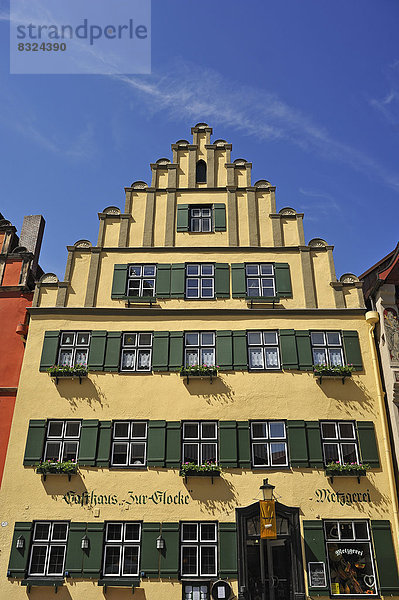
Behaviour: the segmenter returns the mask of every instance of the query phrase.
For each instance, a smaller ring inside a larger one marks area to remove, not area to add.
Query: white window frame
[[[353,421],[339,420],[333,420],[329,421],[325,420],[320,422],[320,432],[322,444],[324,466],[328,464],[325,453],[325,445],[336,445],[338,449],[339,462],[344,465],[342,446],[344,444],[353,444],[355,448],[356,457],[358,464],[360,461],[359,442],[358,441],[355,424]],[[346,438],[341,436],[339,426],[343,424],[352,426],[353,438]],[[330,425],[334,425],[336,434],[334,438],[323,437],[323,424]],[[328,460],[331,462],[332,458]]]
[[[144,331],[140,332],[124,332],[122,335],[122,345],[120,363],[120,371],[124,373],[144,373],[151,372],[152,368],[152,358],[153,336],[153,332],[147,332]],[[149,361],[148,368],[138,368],[140,351],[144,351],[149,352]],[[123,366],[124,355],[127,353],[134,353],[134,368],[127,368]],[[150,344],[146,344],[140,345],[140,335],[150,335],[151,339]],[[126,336],[131,336],[136,335],[136,340],[135,344],[127,344],[125,341]]]
[[[180,545],[181,573],[181,577],[188,580],[193,577],[216,577],[218,570],[218,523],[214,521],[207,521],[193,522],[181,522]],[[201,563],[202,549],[206,547],[210,547],[214,549],[215,557],[215,571],[212,573],[203,573]],[[187,574],[183,573],[183,560],[184,548],[196,548],[196,573]],[[205,524],[210,525],[210,524],[214,525],[215,537],[215,541],[201,539],[201,526]],[[184,540],[183,535],[184,525],[195,525],[197,533],[196,540]]]
[[[214,299],[215,295],[215,267],[214,263],[187,263],[185,269],[186,273],[185,282],[185,289],[186,287],[185,295],[186,299]],[[189,282],[194,280],[198,281],[197,282],[197,286],[198,292],[196,296],[191,295],[187,294],[189,289],[195,289],[189,287]],[[212,267],[212,274],[203,274],[204,268]],[[205,288],[203,281],[207,279],[211,280],[212,285]],[[197,274],[189,274],[189,269],[197,267]],[[212,289],[212,295],[204,295],[204,289]]]
[[[249,371],[276,371],[281,369],[279,335],[277,330],[248,330],[247,333],[248,365]],[[277,349],[277,366],[267,366],[267,362],[266,353],[269,348]],[[257,350],[262,357],[262,365],[258,367],[256,366],[251,366],[251,350]],[[261,343],[250,342],[250,334],[260,334]],[[276,342],[270,343],[266,342],[266,335],[271,333],[275,334],[276,338]]]
[[[60,340],[58,354],[58,365],[62,366],[60,363],[61,354],[65,351],[71,351],[71,358],[67,366],[71,367],[83,365],[81,366],[87,367],[91,338],[91,331],[83,330],[79,331],[60,331]],[[86,351],[86,359],[85,363],[76,363],[76,356],[78,352],[82,352],[83,350]],[[88,340],[87,344],[78,344],[78,337],[83,334],[88,336]],[[67,344],[63,343],[63,336],[68,335],[73,336],[73,341],[71,344]]]
[[[273,263],[246,263],[245,266],[246,288],[246,293],[248,297],[276,297],[275,271]],[[271,294],[267,296],[263,296],[263,288],[262,281],[267,279],[272,280],[273,285]],[[250,293],[249,280],[256,280],[259,293],[256,295]],[[267,267],[271,269],[271,273],[267,274],[268,273],[262,274],[262,267]],[[256,274],[248,274],[248,270],[252,268],[257,271]]]
[[[104,578],[121,577],[135,577],[139,575],[140,571],[141,550],[142,532],[142,523],[137,521],[111,521],[106,523],[106,527],[104,539],[103,560],[103,566],[102,573]],[[125,551],[129,547],[138,548],[137,572],[125,574],[122,572],[124,563]],[[109,574],[105,574],[107,552],[107,548],[119,548],[119,568],[118,573]],[[137,540],[126,540],[126,525],[131,524],[139,525],[139,536]],[[121,540],[107,540],[109,525],[122,525],[121,530]]]
[[[185,367],[189,366],[187,359],[187,354],[189,351],[192,355],[195,351],[197,355],[197,360],[196,364],[198,365],[205,364],[200,360],[204,351],[213,351],[213,364],[208,366],[212,366],[216,365],[216,333],[213,331],[194,331],[192,332],[185,332],[184,337],[184,359]],[[213,336],[213,343],[209,344],[203,343],[203,335],[212,334]],[[187,340],[189,335],[197,335],[197,344],[188,344]]]
[[[313,364],[334,364],[330,359],[330,350],[340,350],[341,361],[341,365],[345,365],[345,361],[343,349],[343,341],[341,332],[339,331],[326,330],[320,331],[312,330],[310,334],[312,357]],[[324,351],[325,363],[317,363],[315,360],[314,352]],[[331,343],[328,339],[329,334],[339,335],[339,343]],[[313,338],[313,334],[323,335],[323,343],[314,342]]]
[[[56,442],[60,443],[58,457],[59,462],[64,460],[64,453],[65,443],[73,442],[77,444],[76,449],[76,454],[74,460],[77,461],[79,452],[80,439],[81,431],[81,421],[70,419],[65,420],[59,419],[50,419],[47,424],[45,443],[45,447],[44,451],[43,460],[56,460],[58,459],[47,459],[47,448],[49,442]],[[67,436],[66,433],[68,423],[79,423],[79,432],[77,436]],[[62,432],[60,436],[51,435],[49,434],[51,423],[62,423]]]
[[[213,232],[213,211],[212,206],[200,206],[196,205],[190,207],[190,232],[199,233],[209,233]],[[198,221],[199,225],[199,229],[194,229],[194,221]],[[209,229],[204,228],[204,225],[207,220],[209,220]],[[204,215],[202,212],[206,210],[209,211],[209,215]],[[197,215],[194,215],[195,211],[197,211],[201,214]]]
[[[31,577],[63,577],[64,573],[66,554],[69,532],[69,521],[36,521],[34,524],[34,529],[32,538],[32,542],[30,550],[29,567],[28,572]],[[64,551],[63,562],[61,571],[56,573],[48,573],[52,547],[63,547]],[[44,563],[44,570],[40,573],[31,573],[33,554],[34,548],[41,547],[46,548],[46,555]],[[64,540],[52,540],[53,532],[55,524],[59,524],[66,525],[66,536]],[[35,540],[35,536],[37,525],[44,525],[50,525],[49,530],[49,534],[47,540]]]
[[[118,468],[142,468],[147,466],[147,454],[148,432],[148,422],[139,420],[119,420],[113,422],[111,453],[111,466]],[[127,460],[125,464],[114,464],[114,448],[115,444],[125,444],[127,448]],[[131,463],[131,449],[134,444],[144,444],[144,462],[141,464],[135,464]],[[128,437],[115,437],[116,424],[125,423],[129,425],[128,430]],[[145,424],[145,436],[137,436],[133,437],[133,424]]]
[[[155,297],[156,291],[156,285],[157,265],[151,263],[145,264],[137,263],[133,263],[128,265],[128,273],[126,293],[129,298],[133,298],[142,297],[148,298]],[[149,281],[153,282],[153,292],[152,296],[148,295],[144,295],[144,281]],[[132,281],[139,281],[138,294],[130,294],[130,290],[135,288],[130,287]],[[154,274],[147,276],[144,275],[144,268],[154,268]],[[133,274],[133,269],[139,267],[141,270],[139,276]]]
[[[182,460],[184,463],[185,450],[185,446],[188,445],[192,446],[197,445],[197,453],[198,456],[196,465],[204,464],[205,459],[203,459],[203,455],[202,446],[206,444],[214,444],[216,452],[215,450],[216,459],[215,464],[218,464],[219,459],[218,448],[219,434],[218,425],[218,421],[206,420],[202,421],[184,421],[182,424]],[[216,438],[208,438],[202,435],[202,425],[211,424],[215,426],[215,430]],[[185,429],[187,425],[196,425],[197,427],[198,434],[196,438],[187,438],[185,435]],[[195,462],[194,460],[189,462]]]
[[[279,420],[255,420],[250,422],[251,459],[252,457],[252,468],[257,469],[274,468],[276,469],[289,466],[288,448],[287,429],[285,421]],[[280,444],[284,444],[285,450],[286,460],[284,464],[272,464],[272,459],[271,446],[273,443]],[[255,465],[255,454],[254,450],[256,445],[266,445],[267,449],[268,464]],[[271,437],[270,431],[272,423],[282,424],[284,428],[284,437]],[[253,432],[253,425],[266,425],[266,437],[256,437]]]

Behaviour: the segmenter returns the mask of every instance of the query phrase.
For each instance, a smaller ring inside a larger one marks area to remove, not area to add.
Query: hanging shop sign
[[[365,492],[340,492],[338,491],[334,492],[328,489],[315,489],[315,496],[316,502],[321,503],[325,502],[330,503],[340,504],[342,506],[346,505],[350,506],[362,503],[372,503],[370,493],[368,488]]]
[[[324,588],[327,586],[326,573],[326,567],[324,562],[309,562],[308,565],[309,582],[309,586],[315,588]]]
[[[232,595],[232,589],[228,582],[223,580],[218,580],[213,584],[212,588],[211,593],[213,600],[229,600]]]
[[[188,505],[190,501],[190,496],[179,491],[178,493],[171,493],[159,490],[152,492],[152,494],[138,494],[132,491],[128,491],[124,496],[117,494],[105,494],[94,491],[90,491],[76,492],[70,489],[62,498],[68,505],[73,506],[91,507],[103,505],[117,505],[125,507],[136,505]]]
[[[260,537],[263,539],[276,539],[277,537],[276,523],[275,502],[274,500],[259,500],[260,510]]]

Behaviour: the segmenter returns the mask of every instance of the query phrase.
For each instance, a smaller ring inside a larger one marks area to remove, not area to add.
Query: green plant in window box
[[[74,376],[79,377],[83,377],[87,376],[88,372],[87,367],[84,365],[68,366],[64,366],[54,365],[46,370],[52,378],[68,377],[72,377]]]
[[[180,471],[180,476],[185,477],[192,475],[197,476],[220,476],[221,471],[221,467],[216,463],[211,461],[207,461],[201,464],[197,464],[193,462],[185,462],[181,464]]]
[[[180,369],[180,374],[183,376],[217,376],[219,371],[219,366],[199,365],[193,365],[191,366],[182,366]]]
[[[326,464],[326,475],[334,477],[335,476],[354,476],[358,477],[366,475],[367,470],[371,468],[368,463],[358,463],[354,462],[350,463],[341,463],[338,461],[334,462]]]
[[[323,364],[313,365],[313,371],[316,376],[322,377],[327,376],[350,377],[354,369],[352,364],[339,365]]]
[[[52,461],[53,460],[41,461],[36,467],[36,473],[41,474],[45,476],[48,474],[66,474],[70,476],[77,473],[78,465],[76,461],[74,459],[67,461],[58,461],[60,460]]]

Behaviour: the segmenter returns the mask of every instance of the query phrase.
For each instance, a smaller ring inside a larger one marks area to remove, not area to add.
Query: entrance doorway
[[[260,524],[259,503],[255,503],[249,507],[237,510],[239,550],[239,599],[244,600],[304,600],[304,587],[303,572],[299,532],[299,518],[298,509],[292,508],[276,503],[276,518],[277,540],[260,539]]]

